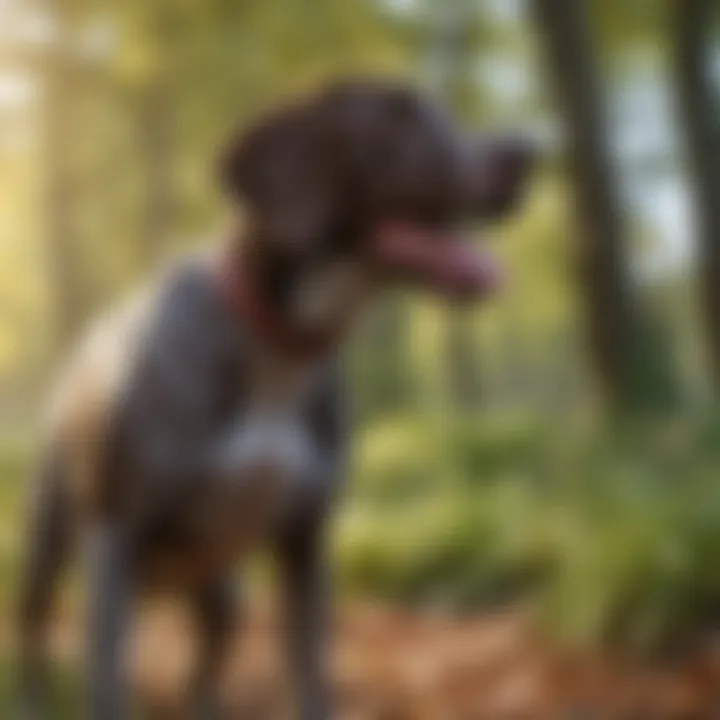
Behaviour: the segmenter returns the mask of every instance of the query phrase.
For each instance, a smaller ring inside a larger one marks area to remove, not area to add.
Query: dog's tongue
[[[393,221],[384,223],[377,229],[372,246],[374,260],[390,274],[424,286],[453,298],[469,300],[485,297],[499,288],[504,275],[499,264],[488,252],[473,245],[465,238],[445,234],[441,231],[435,231],[413,223]]]

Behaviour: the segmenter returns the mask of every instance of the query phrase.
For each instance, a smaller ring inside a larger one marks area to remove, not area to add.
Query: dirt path
[[[355,605],[339,612],[332,663],[337,720],[634,720],[715,720],[720,717],[720,649],[685,659],[674,667],[613,666],[585,657],[563,657],[549,650],[518,612],[461,620]],[[227,678],[228,696],[238,718],[264,720],[283,718],[283,694],[274,614],[258,611],[236,642],[234,659]],[[170,707],[176,703],[183,676],[188,670],[192,651],[189,635],[178,615],[164,611],[146,615],[138,629],[134,664],[136,681],[142,693],[156,705]],[[57,639],[63,654],[76,655],[78,642],[73,620],[61,626]],[[178,711],[166,711],[165,717],[179,718]]]

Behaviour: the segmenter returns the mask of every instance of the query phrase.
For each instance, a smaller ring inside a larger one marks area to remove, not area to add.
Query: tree
[[[467,120],[472,117],[477,91],[475,80],[475,70],[477,59],[475,40],[479,23],[477,8],[474,2],[466,0],[452,0],[437,7],[437,11],[431,17],[434,33],[430,39],[429,54],[429,71],[435,74],[436,90],[450,105],[458,116]],[[480,363],[473,333],[472,317],[466,310],[456,309],[449,314],[446,328],[444,365],[451,404],[453,408],[462,412],[471,412],[477,408],[481,398]]]
[[[74,179],[71,169],[71,149],[69,141],[71,135],[73,100],[76,85],[75,69],[71,52],[72,7],[66,0],[48,0],[46,7],[47,16],[52,19],[54,33],[47,43],[43,59],[44,82],[41,114],[43,131],[42,157],[44,170],[43,185],[46,247],[57,345],[61,348],[68,344],[76,333],[82,320],[82,307],[83,301],[76,254],[73,245],[73,214],[76,198]]]
[[[534,0],[534,17],[543,39],[569,142],[569,157],[575,192],[578,218],[582,231],[579,249],[579,277],[586,310],[590,356],[598,379],[612,402],[619,404],[633,403],[634,328],[633,303],[624,252],[625,228],[616,189],[618,185],[610,159],[611,155],[595,58],[594,44],[585,2],[574,0]]]
[[[720,107],[714,94],[710,64],[711,56],[713,17],[717,9],[715,0],[674,0],[675,57],[677,94],[684,126],[691,180],[694,192],[695,216],[697,224],[701,303],[707,341],[708,360],[716,388],[720,390]]]
[[[176,109],[173,94],[173,64],[175,49],[173,40],[176,18],[168,2],[164,0],[149,4],[145,10],[146,40],[151,46],[152,66],[137,91],[137,129],[140,155],[144,170],[146,192],[140,241],[149,265],[158,260],[168,250],[173,228],[175,211],[177,201],[174,193],[175,179],[173,171]]]

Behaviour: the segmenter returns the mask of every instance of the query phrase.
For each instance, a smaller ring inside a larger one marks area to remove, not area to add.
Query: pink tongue
[[[388,222],[380,226],[373,243],[373,257],[382,268],[400,277],[423,285],[454,298],[475,299],[491,294],[501,285],[503,278],[502,269],[493,256],[472,245],[466,240],[425,229],[421,226],[402,222]]]

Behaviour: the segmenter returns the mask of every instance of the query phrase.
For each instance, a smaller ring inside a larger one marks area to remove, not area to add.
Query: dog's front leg
[[[129,539],[119,530],[104,523],[93,530],[88,549],[89,581],[86,671],[89,711],[88,716],[90,720],[126,720],[129,716],[129,700],[125,674],[125,641],[127,639],[131,592]]]
[[[238,594],[231,577],[222,577],[201,588],[192,599],[192,609],[199,637],[199,654],[192,680],[190,700],[192,720],[218,720],[227,716],[222,704],[221,689],[222,673],[234,640],[234,633],[239,618],[238,609]]]
[[[299,720],[327,720],[330,716],[327,682],[325,676],[324,657],[327,641],[329,618],[329,589],[328,566],[324,555],[325,539],[319,524],[314,524],[284,538],[281,548],[280,559],[284,585],[283,592],[286,611],[286,639],[289,663],[294,685]]]

